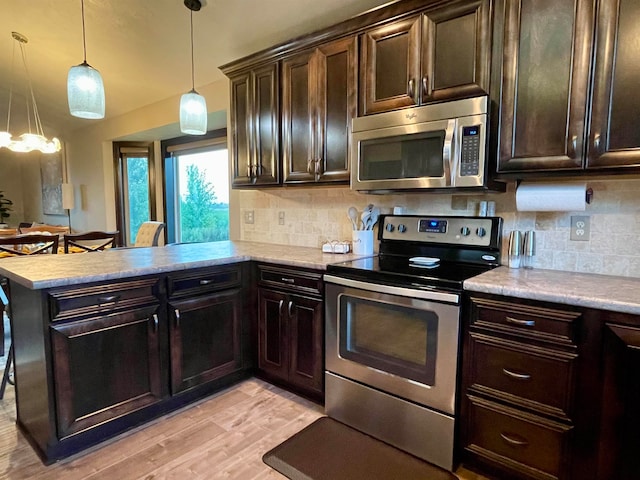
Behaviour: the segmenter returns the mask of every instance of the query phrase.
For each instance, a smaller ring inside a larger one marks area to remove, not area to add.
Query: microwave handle
[[[443,171],[446,182],[446,186],[452,186],[454,183],[454,178],[457,167],[457,165],[453,165],[453,159],[456,157],[453,155],[454,141],[455,143],[456,119],[449,119],[445,133],[442,159],[443,157]]]

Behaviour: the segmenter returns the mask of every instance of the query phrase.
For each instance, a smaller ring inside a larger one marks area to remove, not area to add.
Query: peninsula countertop
[[[499,267],[464,281],[464,289],[470,291],[564,304],[640,315],[640,282],[639,278],[538,269],[510,269],[506,267]]]
[[[78,254],[44,255],[3,258],[0,262],[0,274],[30,289],[41,289],[124,278],[226,264],[253,260],[323,270],[330,264],[362,257],[361,255],[323,253],[320,248],[313,248],[240,241],[225,241],[208,243],[176,244],[163,247],[121,248],[111,249],[101,252]]]

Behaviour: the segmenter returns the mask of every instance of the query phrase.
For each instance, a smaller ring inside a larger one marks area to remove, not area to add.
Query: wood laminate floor
[[[164,417],[82,454],[47,467],[44,466],[15,426],[16,415],[14,389],[9,386],[4,399],[0,401],[0,479],[74,480],[79,479],[105,480],[210,479],[285,479],[261,461],[263,454],[324,414],[322,407],[260,380],[249,379],[187,408]],[[462,480],[487,480],[461,468],[456,473]]]

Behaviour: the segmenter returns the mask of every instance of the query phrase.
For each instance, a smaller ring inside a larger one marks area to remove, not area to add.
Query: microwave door
[[[451,185],[451,173],[450,162],[455,152],[454,136],[455,128],[455,120],[441,120],[437,121],[353,132],[351,147],[352,158],[356,167],[352,172],[351,188],[363,191],[432,188],[447,187]]]

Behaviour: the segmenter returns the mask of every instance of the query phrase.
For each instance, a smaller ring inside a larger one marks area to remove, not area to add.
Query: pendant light
[[[7,130],[0,133],[0,148],[5,147],[12,151],[20,153],[27,153],[35,150],[39,150],[43,153],[54,153],[60,151],[61,145],[58,139],[54,138],[50,141],[45,137],[37,106],[30,76],[27,65],[25,44],[28,43],[28,38],[17,32],[12,32],[12,36],[19,46],[26,77],[25,90],[26,108],[28,127],[28,132],[21,134],[17,139],[13,139],[10,130],[11,111],[13,96],[13,67],[15,55],[15,43],[14,46],[11,67],[9,98],[7,114]]]
[[[193,42],[193,11],[199,11],[202,7],[200,0],[184,0],[184,4],[190,11],[191,43],[191,66],[192,88],[189,92],[182,95],[180,103],[180,129],[182,133],[193,135],[204,135],[207,130],[207,110],[205,98],[197,93],[194,86],[194,65]]]
[[[83,48],[84,58],[83,63],[70,68],[67,82],[68,102],[71,115],[82,118],[91,119],[102,119],[105,115],[105,97],[103,81],[100,73],[86,62],[86,46],[85,29],[84,6],[84,0],[81,0]]]

